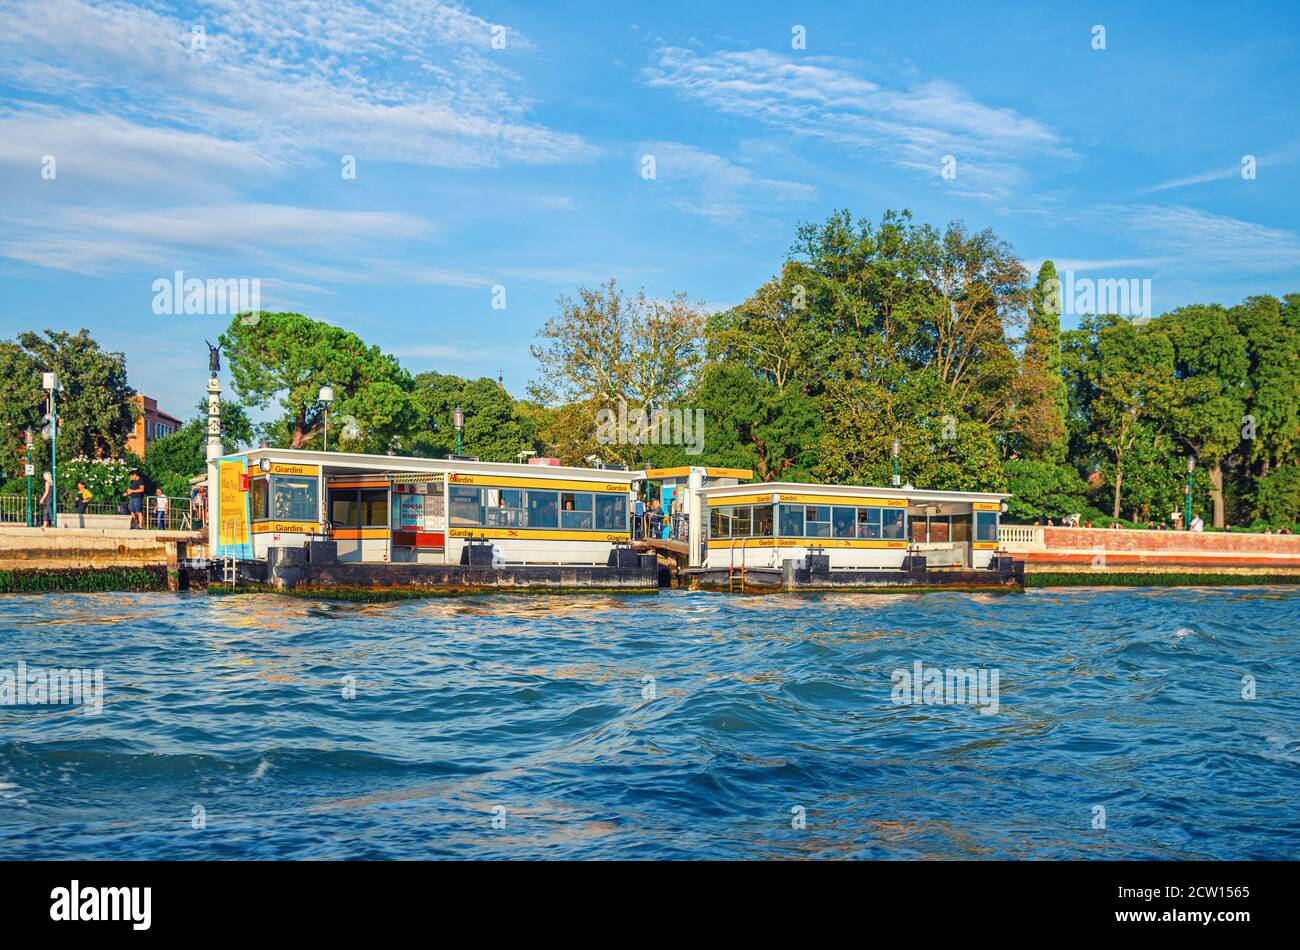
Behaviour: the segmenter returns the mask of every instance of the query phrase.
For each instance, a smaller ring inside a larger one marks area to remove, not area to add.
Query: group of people
[[[1148,520],[1143,527],[1147,530],[1156,530],[1161,531],[1172,530],[1179,531],[1183,530],[1183,514],[1181,510],[1175,509],[1171,513],[1167,522]],[[1094,528],[1092,520],[1082,521],[1079,513],[1062,517],[1060,527],[1077,527]],[[1204,522],[1199,512],[1193,516],[1188,529],[1193,532],[1204,532]],[[1118,521],[1112,521],[1109,527],[1113,529],[1122,529],[1123,525]],[[1056,526],[1054,520],[1050,518],[1046,521],[1046,526]],[[1041,525],[1039,521],[1034,521],[1035,526]]]
[[[129,514],[131,519],[130,528],[143,530],[146,526],[145,507],[146,485],[138,472],[132,472],[129,477],[129,486],[123,494],[123,500],[119,505],[119,513]],[[51,473],[47,471],[44,475],[43,490],[39,500],[42,527],[55,527],[57,523],[56,516],[54,483]],[[80,479],[76,484],[76,494],[74,500],[74,510],[78,516],[84,516],[95,499],[94,494]],[[156,526],[158,530],[166,530],[169,500],[162,489],[158,488],[155,493]]]
[[[652,499],[648,504],[639,497],[634,501],[631,508],[633,539],[653,538],[668,539],[684,537],[684,513],[678,500],[674,495],[670,509],[666,513],[659,499]]]

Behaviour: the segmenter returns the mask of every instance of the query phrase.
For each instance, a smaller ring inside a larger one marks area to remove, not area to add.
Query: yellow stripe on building
[[[270,521],[266,522],[255,522],[252,527],[252,533],[256,534],[277,533],[285,533],[312,534],[320,532],[320,525],[315,522],[287,521]]]
[[[568,479],[520,477],[513,476],[453,474],[448,476],[448,483],[454,486],[459,485],[492,488],[525,488],[570,490],[603,493],[613,493],[628,494],[630,490],[630,483],[607,483]]]
[[[770,504],[775,494],[779,497],[779,503],[786,504],[836,505],[848,507],[873,507],[906,508],[908,503],[906,499],[885,499],[867,496],[773,493],[728,496],[710,496],[707,503],[711,507],[756,504]]]
[[[449,532],[449,537],[463,539],[496,539],[585,541],[602,543],[625,542],[631,539],[628,532],[612,532],[604,533],[597,531],[512,528],[452,528]]]
[[[831,548],[877,549],[904,550],[909,546],[906,540],[819,538],[812,538],[742,539],[718,539],[709,541],[709,548],[725,550],[732,548],[754,551],[770,548],[786,548],[815,546]]]

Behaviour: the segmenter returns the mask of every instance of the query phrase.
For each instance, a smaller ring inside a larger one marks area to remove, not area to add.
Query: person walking
[[[42,527],[53,527],[55,523],[55,517],[53,493],[53,481],[50,471],[43,472],[44,484],[43,492],[39,500],[42,511]]]
[[[1189,528],[1193,532],[1203,532],[1204,528],[1204,523],[1199,513],[1194,516]]]
[[[77,497],[75,501],[75,508],[79,521],[79,527],[85,528],[85,514],[87,513],[89,504],[93,501],[93,494],[81,480],[76,483]]]
[[[156,520],[157,531],[166,530],[168,506],[169,499],[164,493],[162,488],[157,488],[155,494]]]

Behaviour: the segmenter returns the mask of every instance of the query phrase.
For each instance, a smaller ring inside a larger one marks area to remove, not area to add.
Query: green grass
[[[1025,574],[1025,588],[1049,587],[1133,586],[1142,587],[1190,586],[1300,585],[1300,574],[1229,574],[1225,573],[1131,572],[1035,572]]]

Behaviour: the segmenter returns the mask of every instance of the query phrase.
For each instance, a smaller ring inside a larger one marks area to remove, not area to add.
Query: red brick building
[[[158,438],[174,433],[184,424],[175,417],[158,409],[156,400],[138,393],[131,399],[141,410],[141,417],[137,420],[135,430],[126,444],[126,450],[143,458],[149,445]]]

